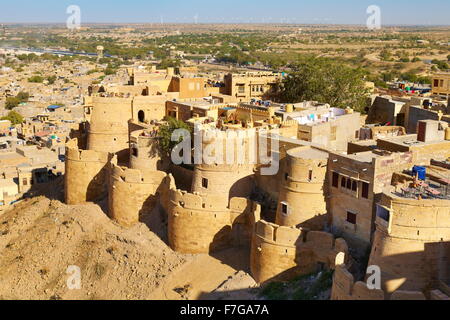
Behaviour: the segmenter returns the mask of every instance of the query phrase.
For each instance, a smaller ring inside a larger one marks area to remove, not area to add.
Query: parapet
[[[66,203],[71,205],[100,200],[105,197],[107,192],[108,164],[112,158],[112,154],[104,152],[99,152],[91,150],[80,150],[77,146],[77,139],[67,142],[65,169],[65,195]]]
[[[109,213],[110,217],[121,225],[127,227],[131,226],[139,222],[141,216],[149,214],[155,209],[164,193],[168,192],[169,185],[165,183],[167,174],[164,172],[159,171],[131,169],[124,167],[117,166],[117,156],[111,161],[111,179],[109,193]]]
[[[251,231],[253,228],[255,217],[258,217],[260,213],[260,207],[249,200],[244,198],[232,198],[227,205],[228,199],[224,203],[224,198],[222,194],[211,194],[205,195],[188,193],[178,190],[169,190],[169,206],[168,210],[169,222],[168,226],[169,232],[169,243],[172,249],[178,252],[185,253],[208,253],[229,247],[235,244],[244,244],[250,242]]]
[[[389,295],[380,289],[370,289],[366,282],[360,281],[355,282],[354,277],[348,270],[345,264],[336,265],[333,281],[332,294],[331,299],[334,300],[407,300],[426,300],[427,296],[421,291],[416,291],[398,290]],[[440,290],[432,290],[429,295],[429,299],[434,300],[449,300],[450,298]]]
[[[262,220],[257,222],[254,231],[251,250],[251,271],[254,278],[258,283],[262,283],[274,280],[288,280],[298,275],[306,274],[317,271],[322,267],[334,269],[336,258],[340,252],[344,252],[343,260],[347,259],[348,249],[346,242],[342,239],[335,239],[333,235],[325,232],[309,231],[300,228],[279,226]]]

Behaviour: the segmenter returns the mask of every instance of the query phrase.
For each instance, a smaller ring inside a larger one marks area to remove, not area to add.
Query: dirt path
[[[209,294],[235,275],[239,270],[248,271],[248,250],[242,249],[231,249],[219,253],[214,257],[205,254],[194,256],[192,260],[188,262],[167,278],[164,284],[150,295],[148,299],[155,300],[167,299],[174,300],[185,300],[208,299]]]

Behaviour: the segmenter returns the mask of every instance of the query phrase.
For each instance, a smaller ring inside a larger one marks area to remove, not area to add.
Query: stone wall
[[[285,173],[282,178],[283,184],[280,189],[278,209],[277,210],[276,223],[282,226],[299,226],[315,230],[322,230],[327,222],[327,207],[325,197],[325,192],[327,172],[328,153],[314,149],[310,147],[302,147],[288,151],[287,166]]]
[[[91,97],[93,106],[88,132],[88,149],[103,152],[118,153],[120,162],[124,161],[128,161],[129,142],[128,127],[128,121],[132,116],[132,98],[122,98],[96,97]]]
[[[131,226],[139,222],[142,215],[150,214],[158,204],[162,194],[168,191],[168,186],[164,182],[167,175],[165,172],[157,171],[150,169],[133,169],[117,166],[117,160],[115,157],[111,164],[111,178],[109,186],[109,217],[121,225],[127,227]]]
[[[72,205],[99,200],[105,197],[107,192],[108,174],[108,164],[113,155],[108,153],[90,150],[78,150],[77,141],[75,138],[66,144],[65,181],[65,200],[67,204]]]
[[[342,239],[335,240],[334,235],[324,232],[315,231],[305,232],[304,230],[293,227],[283,227],[260,220],[256,224],[252,241],[251,254],[251,272],[254,279],[259,283],[263,283],[272,280],[287,280],[299,275],[307,274],[317,271],[320,267],[333,268],[336,257],[339,252],[348,252],[347,243]]]
[[[384,194],[379,204],[379,208],[384,208],[389,213],[387,217],[376,216],[377,229],[374,239],[369,264],[380,266],[382,273],[382,289],[388,294],[398,290],[423,291],[432,286],[437,286],[440,280],[446,283],[450,283],[450,268],[448,260],[450,253],[450,200],[417,200],[398,197],[392,194]]]
[[[260,210],[259,206],[244,198],[232,198],[228,206],[223,206],[223,194],[200,196],[202,195],[188,193],[172,189],[169,193],[168,215],[169,219],[168,231],[169,235],[169,243],[172,249],[178,252],[195,254],[196,253],[209,253],[221,249],[226,248],[234,244],[245,244],[250,242],[250,235],[252,228],[253,214],[259,215]]]
[[[165,172],[168,168],[169,160],[163,161],[163,156],[159,148],[159,138],[155,135],[151,136],[150,133],[154,130],[149,128],[144,130],[138,130],[130,133],[130,154],[129,167],[135,169],[150,169],[155,171],[160,170]],[[156,134],[159,128],[154,127],[154,128]]]
[[[393,300],[425,300],[428,298],[432,300],[449,300],[449,297],[439,289],[431,290],[429,296],[420,291],[416,291],[398,290],[389,295],[382,290],[369,288],[366,282],[360,281],[355,281],[354,277],[348,270],[345,264],[341,264],[336,266],[336,267],[333,279],[332,293],[331,300],[384,300],[388,299]]]

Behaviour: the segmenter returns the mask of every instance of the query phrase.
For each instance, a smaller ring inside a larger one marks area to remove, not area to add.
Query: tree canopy
[[[167,124],[162,126],[159,131],[160,141],[160,146],[161,150],[167,154],[170,154],[173,148],[184,140],[181,137],[179,141],[173,141],[171,140],[173,132],[178,129],[185,129],[192,133],[192,130],[190,126],[182,121],[176,119],[171,117],[167,117]]]
[[[24,119],[23,119],[22,115],[15,111],[10,111],[7,116],[1,118],[1,120],[8,120],[10,121],[12,125],[17,125],[23,123]]]
[[[283,103],[295,103],[305,101],[315,101],[327,103],[333,107],[342,108],[350,107],[362,113],[366,106],[368,91],[365,85],[364,72],[359,69],[355,69],[328,59],[318,58],[312,58],[304,61],[300,62],[293,66],[293,72],[288,75],[273,91],[269,93],[269,97],[275,101]]]
[[[19,92],[16,97],[9,97],[7,98],[5,103],[5,107],[7,110],[11,110],[17,107],[20,103],[25,102],[27,102],[29,98],[29,94],[26,92]]]

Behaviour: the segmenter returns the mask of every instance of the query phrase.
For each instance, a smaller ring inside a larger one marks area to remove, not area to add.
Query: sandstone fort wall
[[[65,199],[67,204],[72,205],[93,201],[96,201],[105,197],[107,192],[108,172],[108,163],[113,156],[106,152],[101,152],[90,150],[82,150],[78,149],[76,139],[67,143],[65,169]]]
[[[166,192],[164,189],[165,186],[164,181],[167,175],[165,172],[157,171],[150,169],[132,169],[121,167],[117,165],[117,159],[113,159],[111,166],[111,177],[109,189],[109,217],[121,225],[127,227],[131,226],[139,222],[141,216],[152,213],[153,209],[158,205],[162,193]]]
[[[231,200],[229,206],[223,206],[223,194],[211,195],[202,195],[188,193],[177,190],[169,190],[169,205],[168,209],[169,223],[168,227],[169,239],[169,243],[172,249],[178,252],[187,253],[206,253],[225,248],[237,242],[245,243],[246,239],[249,240],[251,229],[251,213],[261,209],[245,198],[236,198]]]
[[[308,274],[317,271],[318,267],[334,268],[334,262],[339,252],[348,252],[347,243],[342,239],[335,240],[333,235],[325,232],[314,231],[306,232],[304,230],[293,227],[286,227],[280,226],[261,220],[256,223],[255,230],[252,241],[251,252],[251,274],[258,283],[263,283],[270,280],[286,280],[298,275]]]

